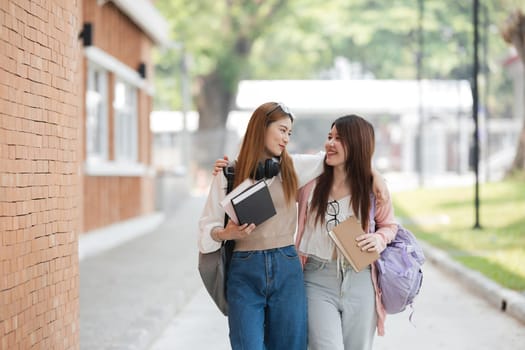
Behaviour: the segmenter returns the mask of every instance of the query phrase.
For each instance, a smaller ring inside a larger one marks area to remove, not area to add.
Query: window
[[[94,64],[88,63],[86,98],[86,148],[88,161],[99,160],[107,160],[108,156],[108,118],[107,75],[107,71]]]
[[[137,162],[138,146],[138,131],[137,108],[137,89],[123,81],[117,80],[115,84],[115,95],[113,103],[113,107],[115,112],[115,121],[114,125],[115,131],[115,161]]]

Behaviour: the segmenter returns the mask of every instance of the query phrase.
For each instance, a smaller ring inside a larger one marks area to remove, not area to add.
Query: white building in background
[[[450,172],[465,173],[469,167],[469,151],[473,131],[472,112],[472,94],[468,81],[430,80],[417,81],[413,80],[290,80],[285,81],[271,80],[267,81],[241,81],[237,98],[237,109],[249,111],[266,101],[284,101],[297,116],[293,140],[296,151],[301,152],[318,149],[322,146],[331,123],[336,118],[345,114],[355,113],[369,119],[376,127],[376,165],[379,169],[387,171],[414,172],[418,169],[418,151],[423,152],[423,165],[424,173],[432,174]],[[419,144],[420,135],[423,142]],[[418,127],[421,120],[422,128]]]
[[[179,111],[152,111],[150,118],[150,129],[153,135],[153,164],[158,171],[163,171],[172,172],[178,174],[185,174],[187,165],[187,156],[191,151],[188,139],[190,134],[197,130],[198,126],[198,113],[195,111],[190,111],[185,115]]]
[[[322,149],[331,123],[339,116],[355,113],[369,119],[376,128],[376,143],[375,166],[380,170],[415,174],[418,169],[418,152],[423,152],[423,176],[428,177],[449,173],[462,174],[469,172],[474,126],[472,115],[472,96],[469,81],[433,80],[423,80],[420,86],[417,80],[270,80],[266,81],[240,81],[235,109],[230,113],[227,124],[228,135],[224,151],[231,159],[237,154],[240,141],[252,112],[260,104],[270,101],[283,101],[296,115],[292,139],[289,148],[290,152],[315,152]],[[519,127],[513,121],[496,119],[485,124],[484,115],[480,114],[481,153],[480,174],[489,179],[495,179],[501,176],[511,160],[508,149]],[[173,169],[185,164],[182,158],[182,112],[152,112],[151,127],[154,136],[154,163],[160,169]],[[484,156],[487,130],[504,142],[491,147],[490,157]],[[191,135],[198,125],[198,114],[189,111],[186,125],[187,135]],[[422,144],[418,144],[421,136]]]

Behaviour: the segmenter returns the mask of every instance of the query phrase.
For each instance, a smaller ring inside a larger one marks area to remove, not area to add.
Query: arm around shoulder
[[[321,151],[314,154],[291,154],[296,174],[297,174],[299,183],[299,188],[303,186],[320,175],[323,171],[324,165],[325,152]]]

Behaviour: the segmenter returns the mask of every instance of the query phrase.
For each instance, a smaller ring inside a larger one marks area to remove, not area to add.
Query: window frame
[[[86,161],[91,162],[100,162],[107,161],[109,156],[109,99],[108,90],[109,73],[107,70],[93,62],[88,61],[87,68],[87,72],[85,100],[85,109],[86,117],[85,121],[86,133],[85,148],[86,146]],[[92,91],[93,93],[91,100],[98,97],[101,100],[97,102],[98,106],[91,106],[90,95]],[[95,86],[95,76],[98,73],[100,78],[99,87]],[[98,140],[98,145],[91,146],[90,143],[95,136]],[[94,119],[98,125],[93,126],[89,124]],[[99,97],[94,95],[99,93]],[[93,113],[97,116],[92,117]],[[96,110],[95,114],[92,110]]]
[[[138,118],[138,89],[132,84],[116,76],[114,86],[114,95],[112,104],[114,115],[113,114],[114,124],[114,160],[117,162],[132,163],[138,163],[138,143],[139,139]],[[119,91],[122,87],[123,91]]]

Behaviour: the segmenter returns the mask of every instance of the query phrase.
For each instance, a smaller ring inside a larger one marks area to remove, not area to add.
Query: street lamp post
[[[186,174],[188,174],[190,165],[190,144],[188,126],[188,113],[191,107],[190,83],[189,74],[189,55],[186,50],[184,44],[182,44],[181,53],[181,64],[180,68],[181,72],[182,117],[183,122],[182,125],[182,161],[183,166],[186,168]]]
[[[418,158],[418,179],[420,188],[424,185],[424,173],[425,169],[424,164],[424,130],[424,117],[423,96],[422,75],[423,53],[424,40],[423,33],[423,19],[424,7],[423,0],[418,0],[418,49],[416,61],[417,67],[418,95],[418,148],[417,152]]]
[[[474,36],[473,43],[474,47],[473,67],[473,116],[475,128],[473,137],[474,145],[474,160],[475,182],[475,218],[474,229],[480,229],[481,227],[479,219],[479,156],[479,134],[478,115],[479,105],[478,80],[479,64],[478,49],[479,35],[478,31],[479,15],[479,0],[473,0],[473,26]]]
[[[484,121],[483,126],[484,142],[482,142],[485,168],[484,169],[485,179],[489,181],[491,169],[488,161],[490,154],[490,137],[489,120],[491,116],[489,107],[490,103],[489,99],[490,91],[490,71],[488,59],[489,45],[489,28],[490,24],[488,4],[486,3],[482,6],[483,12],[483,37],[482,41],[483,53],[482,52],[483,60],[484,92],[483,93],[483,113]]]
[[[190,159],[191,147],[189,138],[188,123],[188,115],[191,108],[190,76],[190,68],[191,58],[189,53],[188,53],[184,42],[178,41],[173,41],[168,47],[168,49],[177,51],[180,58],[179,64],[178,66],[180,74],[180,84],[182,124],[182,129],[180,133],[181,138],[180,163],[184,167],[186,176],[187,177],[190,165]]]

